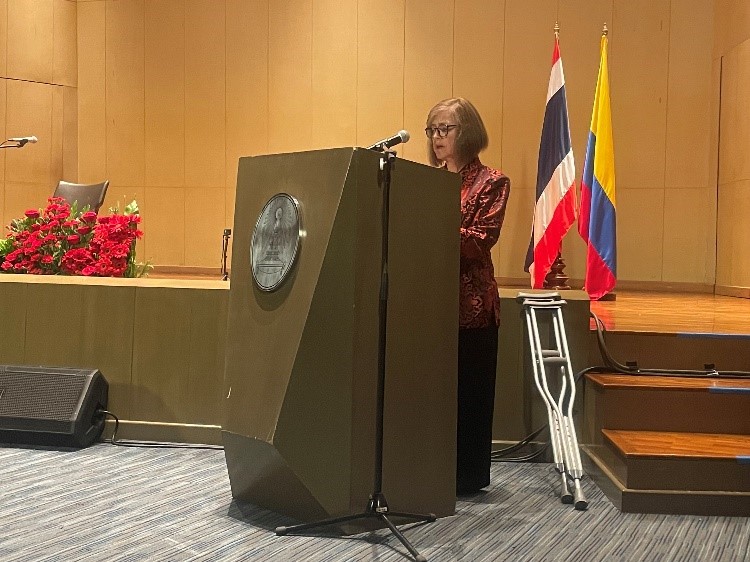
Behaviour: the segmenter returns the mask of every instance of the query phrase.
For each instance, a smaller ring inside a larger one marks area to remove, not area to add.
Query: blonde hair
[[[486,129],[479,113],[473,104],[464,98],[459,97],[442,100],[433,107],[428,114],[426,125],[431,126],[436,114],[444,110],[451,111],[458,127],[455,144],[456,160],[465,165],[479,155],[488,145],[488,137]],[[432,145],[432,139],[428,138],[427,150],[430,163],[437,167],[440,163],[435,154]]]

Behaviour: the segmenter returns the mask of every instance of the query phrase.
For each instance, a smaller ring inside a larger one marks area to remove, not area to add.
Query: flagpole
[[[564,273],[565,263],[562,257],[562,246],[558,252],[557,256],[544,280],[543,287],[545,289],[556,290],[567,290],[572,289],[567,283],[569,277]],[[559,40],[559,35],[560,29],[559,22],[556,21],[554,27],[554,32],[556,40]]]
[[[601,297],[600,297],[599,301],[615,301],[617,297],[615,289],[613,289]],[[602,36],[604,37],[608,37],[608,28],[606,22],[603,23]]]

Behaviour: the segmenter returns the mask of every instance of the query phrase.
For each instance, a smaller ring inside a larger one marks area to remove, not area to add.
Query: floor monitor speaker
[[[88,446],[101,436],[106,418],[102,412],[107,408],[108,384],[100,370],[0,365],[0,443],[60,446],[79,448]]]

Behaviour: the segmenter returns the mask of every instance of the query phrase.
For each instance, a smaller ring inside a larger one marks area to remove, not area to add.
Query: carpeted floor
[[[274,527],[294,523],[276,514],[232,500],[222,450],[134,448],[102,444],[76,451],[0,447],[0,561],[98,561],[265,561],[336,562],[343,561],[400,562],[409,559],[404,548],[387,529],[344,538],[325,536],[275,536]],[[750,518],[620,514],[589,479],[584,482],[590,505],[588,512],[577,512],[557,499],[556,476],[550,464],[493,463],[493,483],[486,493],[458,499],[456,515],[433,523],[399,527],[430,562],[479,561],[750,561]]]

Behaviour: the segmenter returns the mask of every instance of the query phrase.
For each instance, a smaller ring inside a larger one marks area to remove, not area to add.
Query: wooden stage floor
[[[706,294],[617,291],[615,301],[593,301],[589,308],[601,319],[608,332],[672,333],[744,335],[750,337],[750,299]]]
[[[661,333],[716,334],[741,335],[750,337],[750,299],[701,293],[678,293],[617,290],[615,301],[592,301],[589,308],[603,321],[607,332]],[[190,273],[186,274],[154,271],[148,277],[159,279],[174,279],[221,280],[220,273]]]

